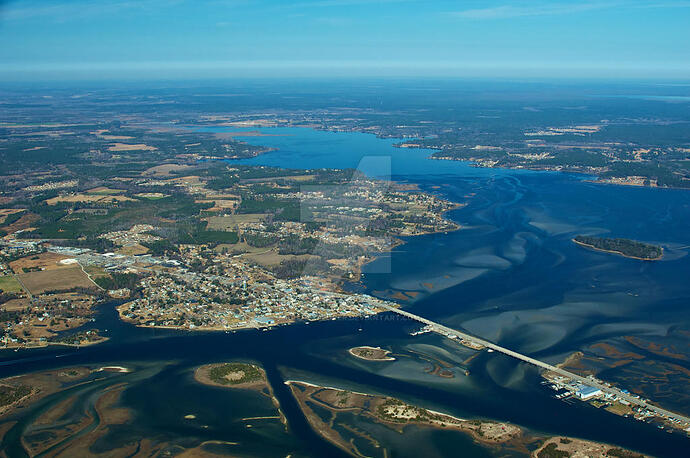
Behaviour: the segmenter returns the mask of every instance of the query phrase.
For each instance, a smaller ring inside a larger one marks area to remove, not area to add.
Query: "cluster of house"
[[[224,265],[223,275],[216,275],[208,273],[191,272],[184,268],[159,271],[141,280],[142,293],[140,297],[120,307],[122,317],[146,326],[161,326],[186,328],[231,329],[268,326],[293,322],[299,320],[308,321],[329,319],[346,316],[364,316],[377,313],[380,300],[366,295],[337,293],[329,290],[322,283],[309,278],[290,280],[276,279],[262,269],[237,261],[230,261]]]
[[[41,241],[9,239],[0,239],[0,257],[7,259],[17,259],[21,257],[42,253],[46,250],[42,245]]]
[[[65,180],[67,181],[54,182],[50,182],[39,185],[33,185],[23,188],[24,191],[35,192],[40,192],[44,191],[62,189],[74,187],[78,186],[78,180]]]
[[[113,231],[100,235],[99,238],[109,240],[115,244],[121,246],[131,246],[142,243],[149,243],[160,240],[161,238],[150,233],[156,229],[154,226],[146,224],[138,224],[125,231]]]

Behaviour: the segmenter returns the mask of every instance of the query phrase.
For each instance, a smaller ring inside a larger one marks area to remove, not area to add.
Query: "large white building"
[[[577,397],[582,400],[587,400],[594,397],[599,396],[603,394],[601,390],[597,388],[585,385],[581,385],[576,392]]]

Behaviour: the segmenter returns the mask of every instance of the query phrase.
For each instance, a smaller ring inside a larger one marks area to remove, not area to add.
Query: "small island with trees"
[[[387,350],[378,347],[362,346],[350,348],[349,353],[354,356],[358,358],[367,360],[372,361],[394,361],[395,357],[389,356],[391,352]]]
[[[209,385],[236,388],[247,388],[260,390],[265,387],[267,383],[264,371],[258,366],[251,364],[236,362],[229,363],[211,364],[199,367],[195,372],[195,379],[201,383]]]
[[[578,235],[573,240],[576,244],[600,251],[617,254],[630,258],[650,261],[653,260],[660,260],[663,256],[663,248],[659,246],[622,238],[608,238]]]

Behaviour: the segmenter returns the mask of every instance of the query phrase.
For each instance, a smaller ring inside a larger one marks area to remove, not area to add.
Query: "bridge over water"
[[[690,418],[684,416],[650,404],[646,401],[600,381],[592,377],[584,377],[558,367],[511,350],[475,336],[448,327],[404,310],[390,306],[381,302],[378,306],[389,311],[429,326],[432,331],[454,340],[463,340],[474,346],[481,346],[506,355],[581,383],[599,389],[604,393],[611,394],[620,399],[653,412],[661,416],[680,421],[690,427]]]

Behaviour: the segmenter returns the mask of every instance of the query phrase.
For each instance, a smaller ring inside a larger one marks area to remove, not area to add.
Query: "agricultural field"
[[[19,282],[11,275],[5,276],[0,276],[0,290],[5,293],[19,293],[23,291],[23,290]]]

